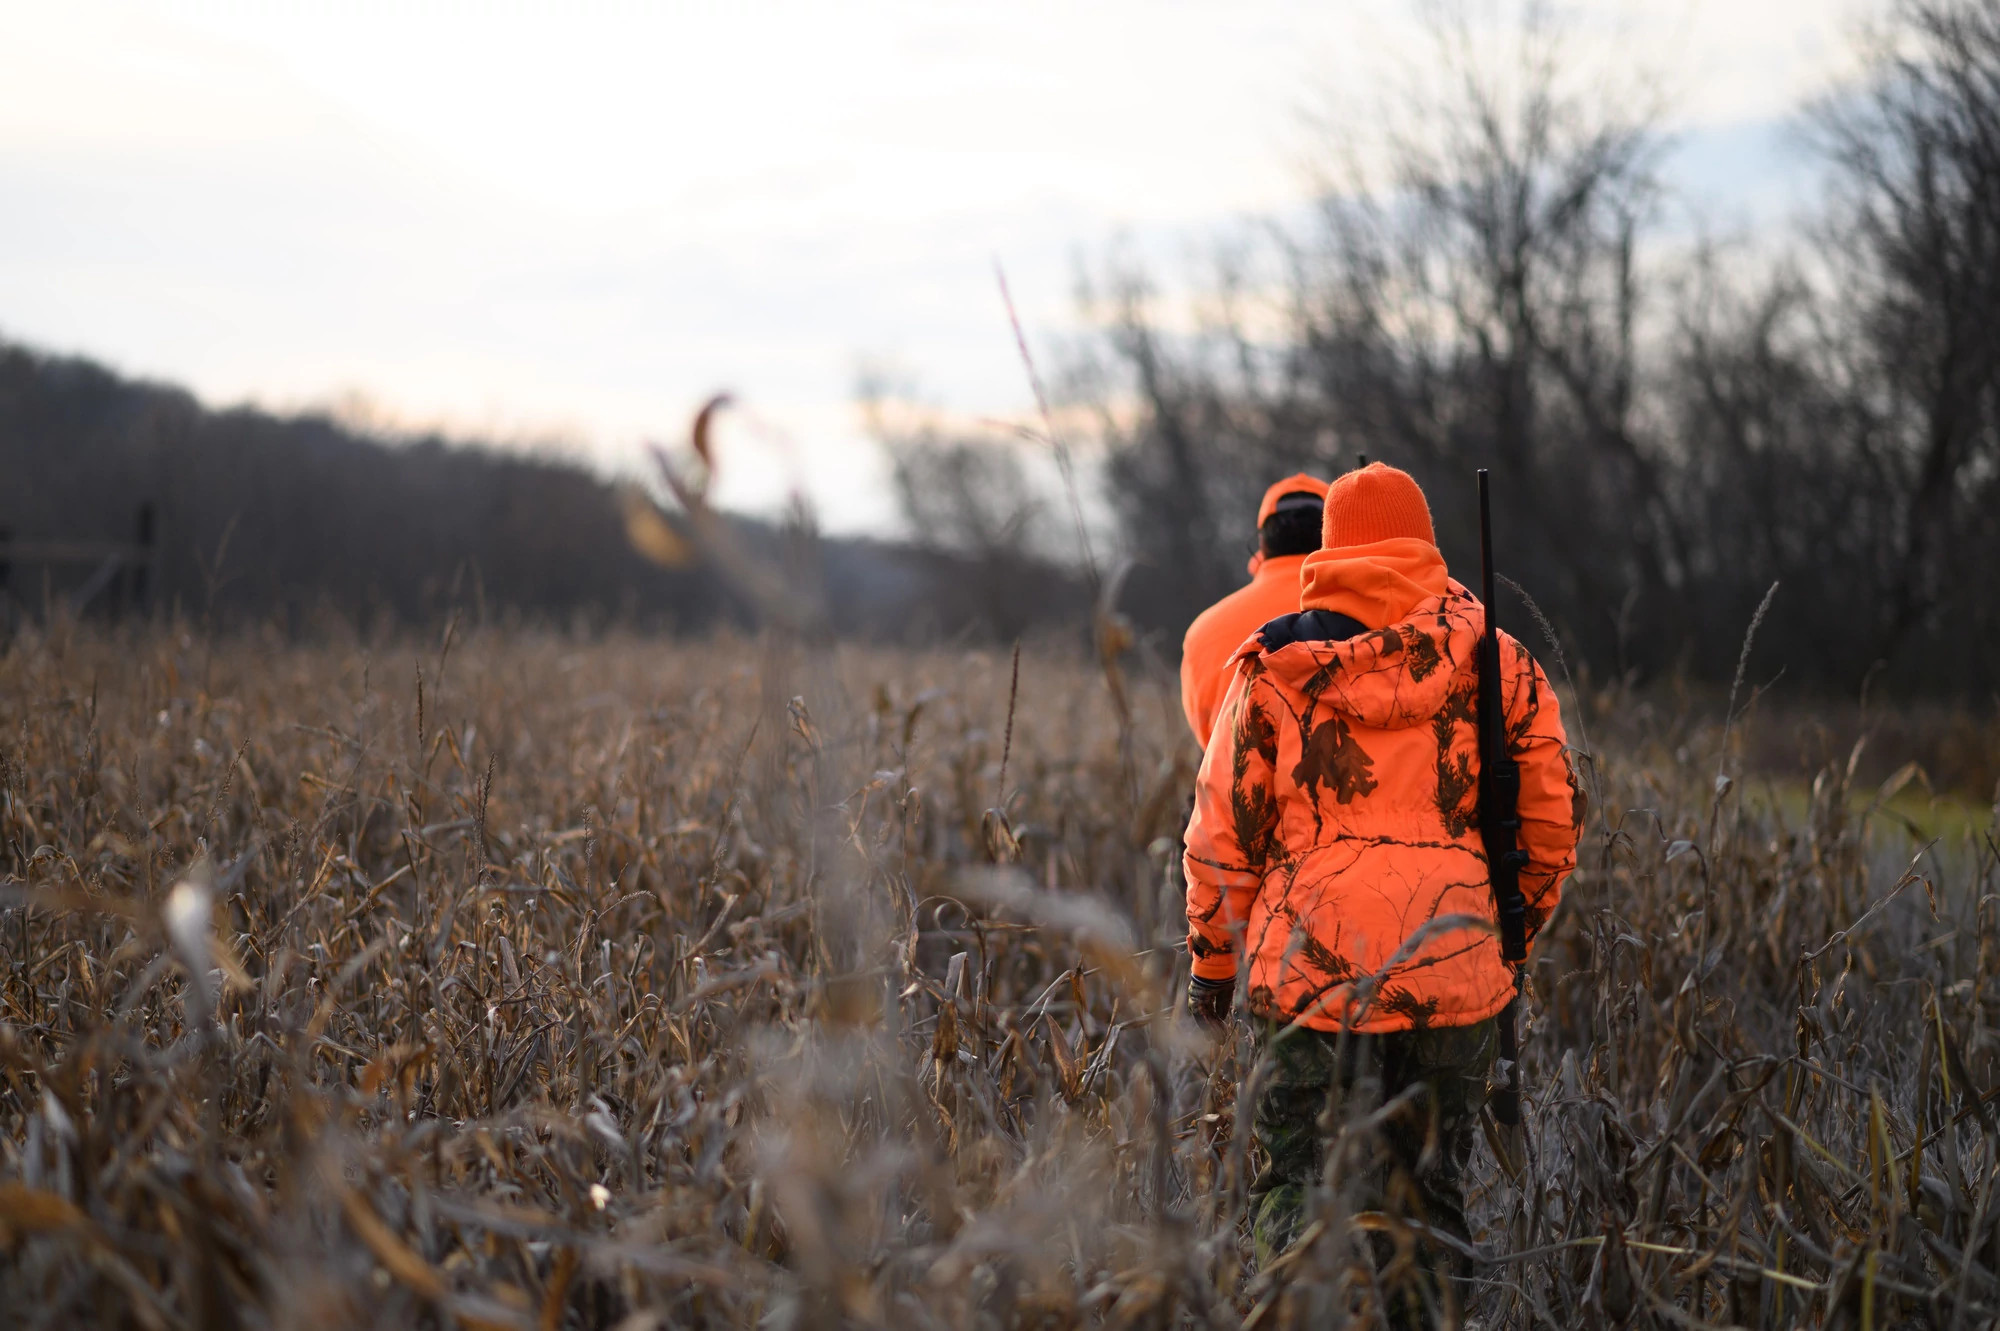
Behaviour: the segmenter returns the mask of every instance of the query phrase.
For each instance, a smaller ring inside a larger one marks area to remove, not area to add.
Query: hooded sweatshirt
[[[1185,636],[1180,671],[1184,713],[1198,743],[1206,747],[1225,692],[1234,674],[1236,653],[1266,622],[1300,608],[1301,567],[1306,558],[1304,554],[1262,557],[1251,560],[1252,581],[1203,611],[1191,624]]]
[[[1442,557],[1429,541],[1400,537],[1308,555],[1301,571],[1304,608],[1349,616],[1363,631],[1343,640],[1297,640],[1292,617],[1275,619],[1233,655],[1233,675],[1200,771],[1184,861],[1192,970],[1204,979],[1229,979],[1247,965],[1248,1006],[1254,1014],[1328,1030],[1349,1026],[1363,1033],[1469,1025],[1496,1014],[1514,993],[1512,971],[1500,958],[1491,888],[1477,824],[1476,649],[1485,623],[1482,604],[1448,575]],[[1558,903],[1562,881],[1572,869],[1584,809],[1567,755],[1557,699],[1541,669],[1516,639],[1499,634],[1505,731],[1521,772],[1519,845],[1529,855],[1520,875],[1531,939]]]
[[[1234,656],[1250,636],[1273,618],[1300,610],[1301,570],[1306,554],[1266,555],[1260,552],[1249,561],[1250,584],[1234,591],[1196,617],[1185,634],[1181,664],[1183,711],[1198,743],[1207,747],[1222,698],[1234,673]],[[1299,502],[1322,508],[1330,486],[1325,481],[1303,472],[1272,483],[1264,493],[1256,516],[1259,532],[1283,508]]]

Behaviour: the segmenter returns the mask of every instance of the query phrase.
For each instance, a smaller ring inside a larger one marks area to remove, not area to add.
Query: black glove
[[[1236,980],[1209,980],[1191,975],[1189,984],[1188,1005],[1190,1013],[1196,1021],[1213,1031],[1220,1031],[1226,1025],[1232,1005]]]

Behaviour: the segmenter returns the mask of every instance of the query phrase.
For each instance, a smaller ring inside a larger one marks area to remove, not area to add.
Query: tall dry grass
[[[1262,1275],[1246,1266],[1244,1105],[1259,1070],[1248,1036],[1216,1049],[1179,1020],[1177,837],[1193,765],[1168,684],[1144,675],[1115,682],[1060,652],[1024,655],[1015,703],[1004,653],[904,654],[770,640],[688,646],[477,634],[374,650],[59,630],[17,639],[1,660],[0,1321],[31,1326],[1315,1326],[1372,1322],[1380,1279],[1364,1233],[1416,1234],[1405,1217],[1353,1216],[1338,1179],[1318,1202],[1314,1240]],[[1526,1166],[1509,1179],[1482,1148],[1473,1174],[1481,1272],[1470,1313],[1487,1325],[1987,1325],[2000,1310],[1996,857],[1992,835],[1921,850],[1872,813],[1843,763],[1822,771],[1800,816],[1716,778],[1718,718],[1668,728],[1617,700],[1587,709],[1598,816],[1566,904],[1535,957]],[[1365,1123],[1333,1125],[1365,1149]]]

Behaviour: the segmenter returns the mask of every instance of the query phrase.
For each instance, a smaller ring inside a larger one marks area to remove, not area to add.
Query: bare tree
[[[951,430],[924,412],[896,411],[885,384],[871,377],[860,386],[861,405],[871,433],[889,457],[899,507],[919,547],[931,555],[933,574],[953,581],[949,596],[972,611],[969,621],[949,627],[978,627],[999,638],[1012,638],[1080,607],[1077,582],[1059,566],[1051,527],[1052,503],[1034,479],[1019,444],[995,431],[982,434]]]
[[[1416,472],[1443,504],[1465,491],[1474,464],[1499,472],[1512,570],[1589,641],[1610,645],[1627,589],[1669,587],[1685,554],[1666,495],[1661,449],[1640,424],[1640,248],[1653,213],[1659,138],[1649,106],[1614,102],[1573,89],[1561,31],[1541,5],[1527,4],[1499,47],[1459,11],[1441,12],[1425,59],[1388,116],[1387,166],[1371,175],[1350,157],[1327,182],[1314,224],[1302,235],[1279,235],[1271,262],[1282,296],[1259,306],[1239,264],[1225,266],[1214,317],[1193,335],[1171,336],[1150,319],[1143,278],[1114,273],[1109,354],[1124,371],[1114,382],[1139,400],[1138,420],[1112,432],[1111,468],[1130,546],[1171,568],[1164,585],[1181,594],[1181,619],[1217,590],[1215,569],[1232,561],[1231,523],[1246,536],[1256,488],[1301,463],[1341,471],[1361,451]],[[1455,507],[1438,514],[1448,555],[1470,556]]]
[[[1784,582],[1762,648],[1814,684],[1851,690],[1884,660],[1899,687],[1987,691],[2000,670],[2000,613],[1979,572],[2000,566],[2000,112],[2000,10],[1980,0],[1907,0],[1874,48],[1869,79],[1816,116],[1833,182],[1807,252],[1742,277],[1708,249],[1689,261],[1652,258],[1663,140],[1644,90],[1627,100],[1585,93],[1547,8],[1524,4],[1507,41],[1446,9],[1393,114],[1381,163],[1365,171],[1354,152],[1331,174],[1313,224],[1222,263],[1204,319],[1164,321],[1144,274],[1113,268],[1100,300],[1110,318],[1095,370],[1127,545],[1163,570],[1136,611],[1162,625],[1182,623],[1227,580],[1256,486],[1304,462],[1339,471],[1360,451],[1406,466],[1430,489],[1448,557],[1469,558],[1464,475],[1475,464],[1496,470],[1505,562],[1591,663],[1729,678],[1745,624],[1774,580]]]
[[[1854,630],[1861,607],[1876,597],[1896,553],[1898,488],[1872,446],[1876,420],[1848,375],[1848,338],[1821,291],[1789,264],[1751,279],[1731,276],[1713,248],[1698,256],[1676,292],[1676,325],[1664,377],[1667,425],[1677,443],[1669,499],[1678,529],[1692,534],[1685,575],[1689,602],[1718,632],[1691,635],[1682,660],[1699,675],[1720,679],[1731,671],[1738,626],[1748,622],[1773,581],[1786,589],[1769,609],[1761,637],[1814,682],[1852,685],[1867,669],[1875,644]]]
[[[1876,419],[1861,443],[1869,461],[1894,478],[1901,503],[1896,565],[1886,580],[1878,614],[1878,650],[1886,657],[1906,647],[1918,629],[1945,612],[1968,613],[1992,625],[1983,589],[1967,604],[1962,564],[1969,554],[1992,558],[1992,519],[2000,461],[2000,149],[2000,10],[1980,0],[1908,0],[1876,47],[1873,79],[1862,97],[1832,104],[1818,117],[1836,170],[1837,191],[1825,230],[1835,256],[1856,370]],[[1968,624],[1959,623],[1949,640],[1962,649]]]

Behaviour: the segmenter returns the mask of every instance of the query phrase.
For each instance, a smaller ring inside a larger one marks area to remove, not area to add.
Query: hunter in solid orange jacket
[[[1420,489],[1406,475],[1378,463],[1335,482],[1325,504],[1325,546],[1304,561],[1302,607],[1323,614],[1279,618],[1234,653],[1234,673],[1201,768],[1185,857],[1192,972],[1206,982],[1229,980],[1246,963],[1248,1004],[1254,1014],[1328,1030],[1347,1026],[1364,1033],[1473,1024],[1497,1013],[1515,992],[1511,970],[1500,958],[1486,859],[1477,828],[1476,656],[1485,610],[1446,570]],[[1520,642],[1499,634],[1505,730],[1521,774],[1519,845],[1529,857],[1520,875],[1532,936],[1557,905],[1563,879],[1572,871],[1583,812],[1553,689]]]
[[[1181,688],[1184,713],[1198,743],[1206,747],[1225,692],[1233,675],[1235,654],[1254,633],[1274,617],[1300,609],[1300,570],[1318,535],[1311,535],[1302,550],[1285,541],[1273,547],[1274,518],[1284,506],[1288,515],[1295,509],[1316,528],[1328,484],[1315,477],[1298,473],[1268,487],[1257,516],[1261,550],[1248,564],[1252,581],[1211,606],[1193,621],[1184,638],[1181,665]]]

